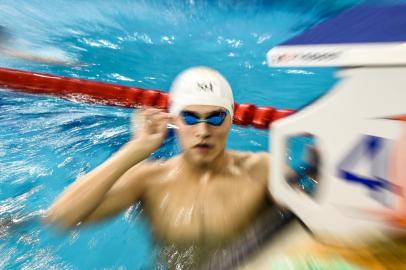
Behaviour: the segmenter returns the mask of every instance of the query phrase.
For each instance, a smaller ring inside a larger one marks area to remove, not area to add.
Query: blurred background
[[[0,66],[5,67],[115,83],[167,91],[175,75],[187,67],[205,65],[217,69],[230,81],[237,102],[297,109],[324,94],[336,81],[333,68],[268,68],[265,56],[269,49],[344,10],[360,3],[384,5],[406,2],[402,1],[311,0],[239,1],[157,1],[103,1],[99,0],[89,1],[1,0],[0,5]],[[139,205],[135,205],[119,217],[93,227],[64,234],[56,234],[40,224],[37,217],[67,185],[105,160],[130,138],[129,120],[132,110],[128,109],[79,103],[51,97],[28,95],[0,88],[0,269],[152,269],[155,264],[156,247],[150,234],[148,222],[143,216]],[[229,148],[246,151],[267,151],[269,131],[233,126],[228,143]],[[170,136],[163,146],[154,154],[154,158],[169,158],[180,151],[175,139]],[[292,146],[299,153],[304,145]]]

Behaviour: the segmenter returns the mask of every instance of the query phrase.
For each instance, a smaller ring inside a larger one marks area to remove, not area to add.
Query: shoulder
[[[159,160],[144,160],[131,168],[126,172],[134,179],[143,179],[140,181],[150,181],[154,179],[160,179],[164,176],[167,175],[169,170],[173,169],[174,164],[178,162],[178,157],[174,157],[166,160],[165,159]]]
[[[234,152],[230,154],[232,154],[234,158],[234,164],[244,172],[249,175],[249,178],[262,183],[265,188],[268,182],[269,172],[269,162],[270,154],[266,152]]]
[[[166,165],[167,167],[166,162],[168,161],[152,160],[154,161],[149,160],[145,160],[137,164],[130,168],[127,172],[130,176],[143,176],[148,178],[148,176],[152,176],[161,172]]]
[[[268,168],[270,159],[270,154],[267,152],[246,152],[230,151],[230,153],[236,163],[237,164],[244,167],[249,168],[259,168],[264,169]]]
[[[266,185],[269,175],[269,166],[270,154],[266,152],[232,152],[234,163],[237,167],[249,174],[252,178],[259,179]]]
[[[158,175],[162,175],[162,163],[164,162],[158,161],[151,161],[145,160],[135,165],[126,171],[117,181],[114,185],[112,189],[115,190],[124,190],[128,192],[132,192],[134,191],[143,193],[147,187],[147,183],[158,177]]]

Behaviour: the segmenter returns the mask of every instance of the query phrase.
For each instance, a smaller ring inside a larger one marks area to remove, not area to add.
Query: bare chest
[[[204,184],[194,181],[168,181],[154,184],[150,186],[144,200],[144,204],[151,221],[156,234],[162,239],[168,241],[180,242],[213,241],[224,241],[239,233],[257,214],[266,200],[267,194],[266,187],[257,179],[251,179],[247,177],[242,177],[238,179],[214,179],[209,183]]]

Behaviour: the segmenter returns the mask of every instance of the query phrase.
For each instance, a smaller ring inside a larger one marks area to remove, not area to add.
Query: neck
[[[185,155],[181,155],[180,165],[182,166],[183,171],[194,176],[195,177],[199,177],[205,175],[211,175],[219,173],[223,171],[228,167],[229,160],[229,156],[225,150],[222,150],[216,158],[211,161],[206,163],[198,164],[191,162]]]

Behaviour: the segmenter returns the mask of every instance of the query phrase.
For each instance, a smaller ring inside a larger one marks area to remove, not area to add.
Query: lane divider
[[[168,93],[153,89],[147,89],[102,82],[73,78],[42,73],[33,72],[4,68],[0,68],[0,87],[6,88],[11,90],[39,94],[43,94],[56,96],[68,99],[73,99],[85,102],[96,103],[117,106],[136,108],[142,106],[154,107],[166,110],[169,104],[169,97]],[[257,107],[256,105],[248,103],[240,104],[235,103],[233,124],[245,126],[251,125],[256,128],[263,129],[267,129],[270,123],[279,119],[290,115],[296,111],[288,109],[279,109],[269,106]]]

